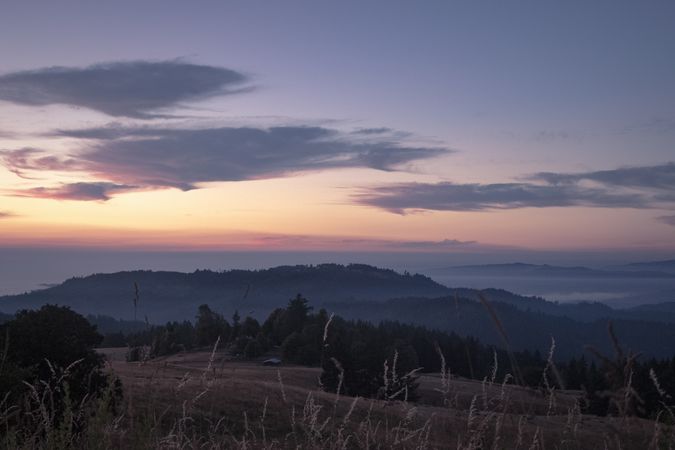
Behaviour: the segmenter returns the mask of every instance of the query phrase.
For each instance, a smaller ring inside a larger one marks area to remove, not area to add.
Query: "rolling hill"
[[[139,271],[100,274],[70,279],[60,285],[19,295],[0,297],[0,312],[11,314],[20,309],[35,308],[47,303],[66,305],[83,314],[102,315],[129,320],[136,314],[138,320],[158,324],[174,320],[190,320],[195,316],[198,306],[205,303],[228,317],[237,309],[242,316],[250,315],[263,321],[273,309],[284,305],[299,292],[308,299],[314,308],[324,308],[348,318],[372,321],[391,320],[413,323],[466,336],[473,336],[486,343],[504,346],[503,338],[496,330],[494,322],[479,299],[481,294],[492,304],[508,335],[514,349],[547,351],[552,336],[557,340],[557,357],[564,358],[584,353],[584,345],[592,345],[603,351],[611,352],[611,345],[607,333],[607,320],[613,320],[620,339],[626,346],[652,356],[671,357],[675,352],[675,311],[670,304],[646,305],[629,309],[614,309],[601,303],[562,304],[535,297],[522,296],[500,289],[479,290],[464,288],[449,288],[421,275],[401,274],[391,270],[356,264],[346,265],[323,264],[311,266],[283,266],[264,270],[198,271],[191,273]],[[135,282],[139,287],[139,301],[136,313],[133,304]],[[115,322],[107,320],[108,331],[114,331]]]
[[[72,278],[57,286],[18,295],[0,297],[0,312],[12,313],[20,309],[38,307],[46,303],[66,305],[83,314],[98,314],[127,319],[134,319],[134,282],[139,286],[138,320],[146,318],[153,323],[163,323],[169,320],[183,320],[192,318],[200,304],[206,303],[229,316],[237,309],[242,313],[264,318],[273,309],[285,303],[300,292],[316,305],[328,302],[349,302],[367,300],[385,300],[391,298],[412,296],[433,297],[449,295],[451,290],[422,275],[400,274],[392,270],[357,264],[344,265],[323,264],[312,266],[283,266],[262,270],[235,270],[220,272],[201,270],[191,273],[138,271],[97,274],[81,278]]]

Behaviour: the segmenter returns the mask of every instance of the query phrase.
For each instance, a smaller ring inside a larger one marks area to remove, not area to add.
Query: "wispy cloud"
[[[300,252],[306,251],[347,252],[415,253],[438,254],[504,250],[508,247],[451,239],[436,241],[415,241],[334,235],[314,235],[270,233],[230,230],[202,230],[198,229],[182,230],[152,229],[122,229],[111,227],[97,227],[73,224],[69,225],[32,226],[29,236],[18,229],[9,229],[0,234],[0,246],[34,246],[42,248],[66,246],[71,248],[76,247],[91,247],[139,250],[161,249],[167,251],[176,250],[267,251],[274,250]]]
[[[579,173],[564,173],[542,172],[534,175],[528,178],[535,180],[541,180],[553,185],[570,184],[576,184],[582,181],[587,181],[596,182],[607,186],[656,190],[660,190],[670,192],[675,192],[675,163],[671,162],[659,165],[636,167],[630,167],[607,170],[595,171]]]
[[[175,106],[181,102],[195,101],[212,96],[229,94],[241,91],[249,80],[247,76],[234,70],[218,67],[193,64],[179,60],[158,62],[142,61],[98,64],[86,67],[51,67],[33,70],[8,73],[0,76],[0,99],[17,104],[35,106],[62,104],[92,109],[113,116],[146,119],[162,116],[157,112]]]
[[[9,211],[0,211],[0,219],[2,219],[16,217],[16,214]]]
[[[615,131],[615,134],[635,134],[633,133],[663,134],[675,132],[675,118],[669,117],[653,117],[651,119],[626,125]]]
[[[615,169],[574,174],[545,172],[526,177],[524,182],[488,184],[460,184],[445,182],[431,184],[419,183],[405,183],[364,188],[354,196],[357,203],[381,208],[397,214],[420,210],[459,211],[474,211],[538,207],[569,207],[573,206],[615,208],[652,208],[675,203],[675,164],[667,163],[662,165]]]
[[[665,215],[667,216],[663,216],[657,217],[657,221],[668,225],[675,226],[675,215]]]
[[[532,207],[560,207],[575,206],[644,208],[647,200],[642,194],[616,194],[603,189],[592,189],[573,186],[555,186],[520,183],[485,184],[457,184],[446,182],[433,184],[415,183],[405,183],[367,188],[354,196],[356,203],[381,208],[397,214],[421,210],[456,211],[475,211]]]
[[[63,158],[48,154],[40,150],[33,148],[23,148],[12,150],[0,151],[0,160],[7,169],[22,178],[31,179],[31,177],[23,173],[23,169],[27,169],[33,167],[41,171],[67,171],[74,167],[76,161],[68,158]]]
[[[478,241],[465,241],[454,239],[444,239],[440,241],[406,241],[399,244],[403,247],[408,247],[421,249],[425,248],[430,249],[447,249],[454,248],[467,247],[471,246],[478,245]]]
[[[415,241],[348,237],[328,236],[288,235],[277,234],[273,235],[262,235],[252,238],[256,241],[263,243],[266,248],[274,247],[287,248],[338,248],[344,250],[361,250],[365,249],[374,250],[411,252],[430,252],[457,251],[482,247],[477,241],[465,241],[454,239],[445,239],[438,241]]]
[[[339,168],[362,167],[388,171],[401,169],[407,163],[448,153],[449,149],[441,148],[410,146],[394,139],[361,141],[352,139],[350,134],[322,127],[291,126],[267,128],[241,127],[228,127],[201,129],[180,129],[143,127],[133,128],[116,126],[78,130],[58,131],[58,135],[86,140],[84,149],[66,156],[57,156],[31,149],[8,150],[0,153],[0,161],[10,170],[25,177],[27,171],[77,171],[107,183],[96,183],[97,187],[105,186],[96,195],[82,196],[79,200],[104,199],[111,195],[110,183],[147,189],[172,187],[187,190],[196,188],[198,183],[220,181],[237,181],[290,176],[304,172]],[[93,183],[77,183],[89,188]],[[26,195],[43,192],[31,190]]]
[[[38,187],[20,190],[15,190],[8,193],[12,195],[26,197],[65,200],[104,201],[109,200],[111,196],[117,193],[126,192],[137,189],[137,187],[104,182],[80,182],[76,183],[63,184],[52,187]]]
[[[532,136],[532,140],[539,143],[564,142],[571,141],[575,141],[580,142],[585,138],[584,133],[576,131],[560,130],[542,130],[537,132]]]
[[[353,134],[362,135],[380,135],[394,132],[395,131],[391,129],[386,127],[379,127],[375,128],[360,128],[352,132]]]

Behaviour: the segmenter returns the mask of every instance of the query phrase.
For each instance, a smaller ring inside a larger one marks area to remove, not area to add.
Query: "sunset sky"
[[[461,2],[42,2],[4,2],[0,18],[0,247],[86,247],[182,250],[324,250],[449,252],[513,248],[544,250],[617,249],[675,249],[675,3],[671,1]]]

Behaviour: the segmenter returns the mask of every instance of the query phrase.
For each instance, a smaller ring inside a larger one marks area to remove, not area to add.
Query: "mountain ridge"
[[[514,335],[514,344],[539,350],[548,345],[551,333],[556,333],[561,355],[568,356],[583,351],[582,343],[606,349],[606,324],[609,319],[621,324],[618,330],[626,335],[629,344],[641,349],[645,347],[655,354],[671,356],[675,351],[668,342],[675,322],[675,308],[668,303],[621,310],[599,303],[562,304],[539,297],[527,297],[496,288],[482,290],[447,287],[424,275],[398,272],[361,264],[321,264],[308,266],[283,266],[267,269],[222,271],[198,270],[191,273],[160,271],[128,271],[71,278],[57,286],[18,295],[0,297],[0,312],[11,313],[22,308],[37,308],[48,302],[65,305],[85,315],[103,315],[118,319],[133,319],[157,324],[193,319],[199,305],[206,303],[228,317],[237,309],[242,316],[250,315],[263,321],[273,309],[284,306],[289,299],[300,293],[308,299],[314,308],[325,308],[347,317],[372,321],[397,320],[469,335],[496,345],[501,342],[480,300],[480,295],[488,300]],[[138,309],[134,308],[134,284],[139,286]],[[634,334],[633,329],[642,331],[644,338]]]

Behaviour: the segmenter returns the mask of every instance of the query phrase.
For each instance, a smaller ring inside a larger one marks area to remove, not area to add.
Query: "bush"
[[[108,386],[116,398],[121,396],[121,386],[117,383],[111,384],[103,372],[103,356],[95,352],[94,348],[104,339],[85,318],[66,307],[47,305],[38,310],[19,312],[14,319],[0,327],[0,346],[3,350],[0,368],[0,392],[6,392],[8,396],[5,400],[18,406],[13,421],[6,421],[4,427],[28,430],[29,434],[46,433],[63,423],[72,431],[82,426],[83,414],[74,415],[75,408],[85,408],[90,402],[96,402]],[[109,407],[114,408],[115,402],[106,402]],[[37,424],[32,421],[36,416],[41,418]]]
[[[3,325],[0,334],[3,340],[1,348],[7,348],[3,355],[7,366],[13,366],[21,375],[25,381],[47,380],[52,377],[56,368],[65,368],[70,366],[70,394],[76,402],[85,395],[98,392],[105,386],[105,378],[102,372],[103,357],[93,349],[101,343],[103,338],[87,320],[67,307],[61,307],[53,305],[46,305],[38,310],[25,310],[17,313],[15,319]],[[0,388],[6,392],[19,389],[21,379],[4,380],[6,384]]]

